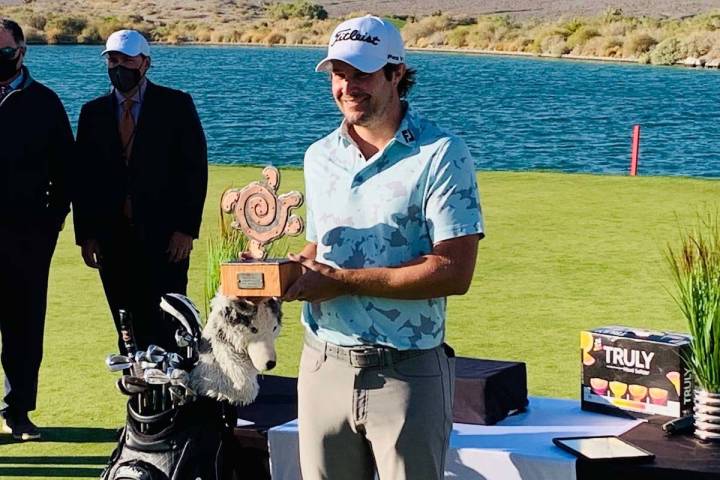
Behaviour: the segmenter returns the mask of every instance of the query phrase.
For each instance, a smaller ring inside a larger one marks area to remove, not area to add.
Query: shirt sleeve
[[[433,244],[453,238],[476,234],[484,238],[484,227],[479,194],[473,160],[463,140],[457,137],[450,137],[433,160],[433,164],[428,181],[428,189],[426,197],[426,215],[430,238]]]

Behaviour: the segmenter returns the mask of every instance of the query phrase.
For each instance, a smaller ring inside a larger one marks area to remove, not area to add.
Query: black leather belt
[[[378,346],[368,346],[346,347],[336,345],[320,340],[314,335],[306,332],[304,341],[306,345],[328,356],[358,368],[377,367],[388,366],[398,362],[424,354],[432,350],[422,350],[418,349],[408,350],[398,350],[390,347]]]

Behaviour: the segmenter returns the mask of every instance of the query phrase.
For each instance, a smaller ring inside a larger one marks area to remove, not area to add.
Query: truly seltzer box
[[[582,370],[581,403],[582,409],[616,414],[620,410],[649,415],[659,415],[671,417],[681,417],[692,413],[693,399],[693,378],[682,359],[690,350],[690,337],[684,334],[652,331],[619,326],[608,326],[581,332],[581,352]]]

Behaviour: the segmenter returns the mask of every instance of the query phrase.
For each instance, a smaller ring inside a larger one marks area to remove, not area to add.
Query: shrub
[[[446,39],[447,35],[445,31],[437,31],[428,36],[429,37],[424,37],[418,40],[417,46],[423,48],[432,47],[438,47],[442,46],[446,44]]]
[[[421,19],[420,21],[406,24],[406,25],[402,32],[403,37],[408,45],[419,45],[419,40],[422,38],[431,36],[435,32],[447,30],[451,27],[452,23],[449,17],[445,16],[431,16]]]
[[[590,39],[582,45],[578,45],[572,52],[577,55],[592,56],[605,56],[605,50],[606,38],[601,36],[597,36]]]
[[[646,33],[638,33],[630,36],[629,38],[625,43],[623,49],[623,55],[626,57],[638,57],[643,54],[648,52],[659,42],[653,37]]]
[[[240,38],[240,42],[245,43],[263,43],[270,33],[270,30],[266,28],[262,28],[260,29],[251,29],[247,31],[242,32]]]
[[[60,16],[51,18],[46,25],[59,35],[62,36],[75,36],[80,35],[87,26],[88,23],[86,18],[77,16]]]
[[[565,31],[570,35],[574,34],[576,32],[585,27],[584,21],[579,19],[575,18],[569,21],[568,21],[561,25],[561,29]]]
[[[622,57],[623,41],[619,38],[613,37],[605,40],[603,47],[603,56],[610,57]]]
[[[24,32],[26,43],[31,44],[43,44],[47,43],[46,33],[31,26],[22,28]]]
[[[293,2],[283,3],[276,3],[269,6],[267,10],[271,18],[276,20],[294,18],[305,18],[322,20],[327,19],[328,15],[323,6],[315,4],[307,0],[294,0]]]
[[[542,39],[541,44],[540,44],[542,53],[558,56],[565,54],[569,52],[565,39],[562,35],[552,35]]]
[[[699,29],[712,31],[720,29],[720,12],[716,11],[698,15],[690,20],[689,23],[693,25],[695,28]]]
[[[641,54],[638,58],[638,63],[646,65],[651,63],[650,56],[650,54],[646,52],[646,53]]]
[[[211,41],[215,43],[236,43],[241,41],[241,33],[235,30],[222,30],[220,31],[213,31],[211,34]]]
[[[501,42],[497,45],[497,49],[503,51],[511,51],[528,52],[533,42],[532,39],[521,36],[516,36],[516,37],[507,42]]]
[[[469,46],[476,48],[486,49],[491,47],[491,45],[501,40],[509,28],[496,18],[490,17],[486,17],[481,20],[474,26],[470,29],[467,41]]]
[[[222,31],[215,30],[211,32],[210,41],[210,42],[215,43],[223,43],[227,42],[228,32],[223,30],[224,31]]]
[[[286,43],[286,38],[282,33],[275,31],[271,31],[265,38],[263,42],[264,43],[269,45],[282,44]]]
[[[201,28],[196,31],[195,36],[197,42],[210,42],[212,37],[212,30],[207,28]]]
[[[37,30],[44,30],[47,23],[47,18],[43,15],[31,15],[28,21],[29,26]]]
[[[56,27],[48,27],[45,32],[46,36],[46,40],[48,44],[72,44],[77,43],[77,35],[65,33]]]
[[[689,35],[683,40],[685,56],[701,57],[709,53],[718,40],[718,36],[713,32],[694,32]]]
[[[615,22],[609,24],[603,25],[599,30],[600,34],[604,36],[610,37],[615,36],[624,36],[628,34],[628,32],[633,30],[632,25],[624,22]]]
[[[285,39],[287,44],[304,44],[308,38],[306,32],[296,30],[292,30],[285,33]]]
[[[488,48],[493,47],[506,40],[517,38],[517,31],[518,25],[513,23],[509,17],[496,15],[479,17],[475,22],[468,19],[454,19],[451,25],[466,26],[470,26],[466,41],[468,46],[476,48]]]
[[[605,24],[606,23],[612,23],[623,19],[623,9],[619,8],[608,7],[605,11],[602,17]]]
[[[567,31],[560,31],[556,25],[549,25],[545,24],[543,25],[539,25],[528,32],[528,35],[534,40],[529,50],[535,53],[548,53],[548,45],[552,43],[558,43],[561,39],[563,44],[565,44],[566,35]],[[546,40],[549,38],[553,38],[550,40]]]
[[[650,60],[653,65],[670,65],[674,64],[679,60],[686,57],[681,41],[675,37],[671,37],[664,40],[657,45],[652,51],[650,55]]]
[[[170,43],[179,44],[191,42],[195,41],[195,37],[187,34],[183,32],[171,32],[165,40]]]
[[[582,26],[575,30],[567,39],[567,47],[571,50],[586,43],[589,40],[600,35],[597,29],[593,27],[587,26]]]
[[[446,39],[448,45],[455,48],[460,48],[468,46],[468,41],[469,27],[465,26],[459,26],[448,32]]]
[[[77,38],[78,43],[91,44],[98,44],[104,42],[96,26],[87,26],[83,31]]]
[[[153,41],[166,41],[172,32],[172,27],[165,25],[160,25],[153,30],[150,39]],[[109,31],[108,35],[116,30],[114,29]]]
[[[106,39],[112,33],[125,27],[124,23],[119,19],[115,17],[106,17],[95,21],[93,24],[101,38]]]

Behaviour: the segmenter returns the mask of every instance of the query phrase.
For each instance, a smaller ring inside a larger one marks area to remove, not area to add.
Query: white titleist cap
[[[110,52],[120,52],[129,56],[136,56],[141,54],[147,56],[150,54],[149,44],[143,35],[134,30],[121,30],[113,33],[108,37],[105,50],[101,53],[104,55]]]
[[[333,59],[345,62],[366,73],[373,73],[379,70],[388,63],[400,64],[405,62],[405,52],[402,38],[400,33],[392,23],[374,16],[369,15],[351,19],[338,25],[331,36],[328,47],[328,55],[316,67],[317,72],[329,70]]]

